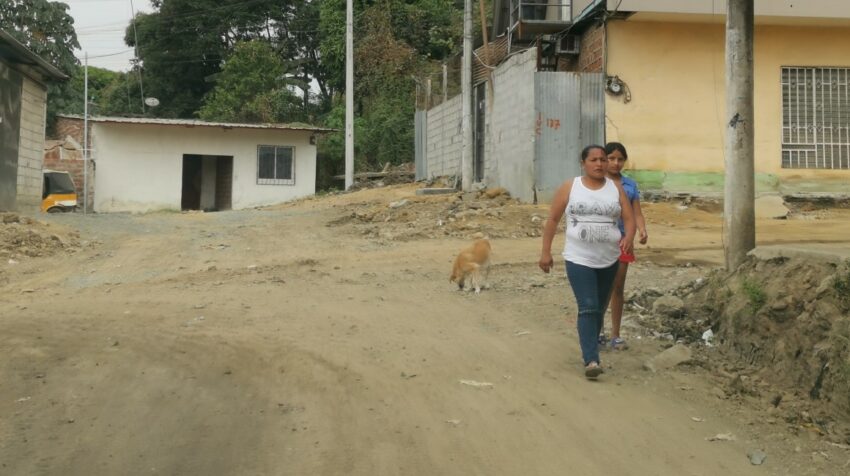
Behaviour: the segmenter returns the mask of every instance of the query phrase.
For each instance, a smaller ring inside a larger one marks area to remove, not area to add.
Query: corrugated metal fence
[[[535,164],[536,195],[539,201],[547,202],[564,180],[581,174],[580,162],[580,153],[583,147],[590,144],[603,144],[605,139],[604,122],[604,76],[600,73],[539,72],[535,74]]]

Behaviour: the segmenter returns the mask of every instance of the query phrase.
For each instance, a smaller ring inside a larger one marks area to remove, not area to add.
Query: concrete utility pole
[[[463,40],[463,59],[461,80],[462,120],[461,126],[462,138],[461,173],[463,191],[470,191],[473,181],[473,146],[471,120],[471,108],[472,104],[471,91],[472,49],[472,0],[465,0]]]
[[[727,118],[725,140],[724,245],[727,270],[732,271],[744,261],[747,253],[755,247],[755,209],[754,156],[754,92],[753,69],[754,0],[728,0],[726,31],[726,110]]]
[[[83,140],[83,156],[84,160],[83,175],[83,208],[84,214],[87,214],[88,208],[88,166],[89,162],[88,127],[88,58],[87,52],[85,53],[84,70],[84,117]]]
[[[347,0],[346,9],[346,84],[345,95],[346,105],[345,128],[345,189],[349,190],[353,184],[354,170],[354,140],[353,113],[354,85],[353,52],[353,0]]]

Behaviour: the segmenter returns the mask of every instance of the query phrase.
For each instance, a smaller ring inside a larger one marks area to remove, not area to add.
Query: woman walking
[[[605,145],[605,150],[608,160],[607,174],[608,178],[621,185],[626,194],[633,212],[640,244],[646,244],[648,237],[645,220],[640,205],[640,195],[637,183],[632,179],[621,174],[628,157],[626,149],[621,143],[611,142]],[[621,256],[610,299],[611,319],[611,338],[608,345],[614,350],[623,350],[628,347],[626,342],[620,335],[620,328],[622,320],[624,301],[624,286],[629,264],[635,260],[634,254]],[[624,223],[621,219],[618,224],[621,234],[625,235]]]
[[[621,254],[631,254],[635,230],[634,220],[631,207],[623,189],[607,176],[607,156],[603,147],[596,145],[586,146],[581,155],[581,163],[584,175],[564,182],[554,196],[544,228],[542,248],[539,267],[547,274],[553,266],[551,246],[559,222],[566,211],[566,240],[563,256],[566,263],[566,274],[576,299],[578,311],[577,325],[584,366],[587,379],[596,379],[602,372],[597,341],[603,320],[603,313],[618,266],[618,259]],[[625,234],[620,233],[616,223],[622,218],[625,228]]]

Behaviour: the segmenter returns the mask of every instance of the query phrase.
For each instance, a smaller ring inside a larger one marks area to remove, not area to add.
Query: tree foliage
[[[298,80],[287,77],[288,71],[286,65],[267,42],[254,40],[238,43],[219,74],[215,76],[216,87],[208,95],[200,112],[200,117],[204,120],[234,122],[292,122],[301,119],[298,110],[302,101],[288,88],[294,84],[298,84]]]
[[[153,12],[138,14],[125,31],[125,42],[138,50],[138,61],[130,71],[108,74],[90,68],[90,86],[94,112],[107,115],[144,115],[160,117],[197,117],[214,121],[311,122],[341,130],[320,141],[320,175],[330,176],[342,172],[345,80],[345,0],[152,0]],[[439,63],[459,53],[462,33],[462,2],[458,0],[354,0],[355,22],[355,163],[358,168],[378,167],[386,162],[398,163],[413,160],[413,127],[415,78],[439,71]],[[62,40],[47,46],[67,48],[72,78],[70,90],[58,97],[64,112],[79,112],[82,105],[82,79],[70,52],[76,44],[72,21],[68,18],[42,30],[57,34]],[[48,0],[7,0],[0,4],[0,19],[14,18],[18,23],[39,23],[12,6],[32,5],[47,9]],[[159,98],[160,106],[142,111],[142,96]],[[48,49],[44,55],[61,63]],[[37,27],[14,30],[36,32]],[[65,13],[67,7],[49,7]]]
[[[26,46],[33,52],[52,64],[69,76],[74,76],[78,62],[73,53],[74,49],[79,47],[72,17],[68,14],[69,6],[64,3],[41,0],[1,0],[0,5],[0,27]],[[48,87],[48,99],[47,103],[48,123],[52,124],[55,114],[73,107],[72,86],[68,83],[50,83]]]

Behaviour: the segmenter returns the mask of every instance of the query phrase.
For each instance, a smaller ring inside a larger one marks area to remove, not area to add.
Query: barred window
[[[258,148],[258,166],[257,183],[263,185],[295,185],[294,153],[294,148],[289,146],[280,146],[260,145]]]
[[[850,75],[850,68],[808,67],[781,67],[781,83],[783,112],[782,131],[782,168],[833,169],[850,169]]]

